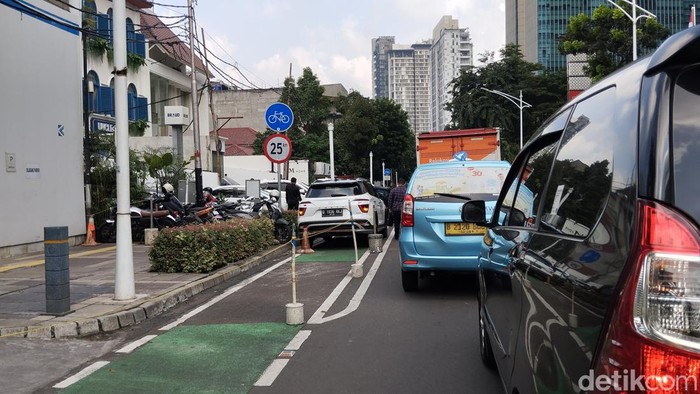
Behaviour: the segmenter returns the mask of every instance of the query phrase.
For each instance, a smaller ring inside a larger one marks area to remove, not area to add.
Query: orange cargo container
[[[441,131],[418,134],[418,141],[417,152],[419,164],[452,160],[455,153],[462,151],[466,152],[469,159],[474,160],[501,160],[500,145],[500,128],[479,128],[477,129],[472,129]]]

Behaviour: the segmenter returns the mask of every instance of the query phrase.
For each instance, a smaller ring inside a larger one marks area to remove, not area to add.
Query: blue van
[[[401,231],[399,240],[401,272],[403,289],[408,292],[417,290],[421,276],[437,271],[476,271],[478,267],[478,257],[483,237],[486,231],[484,227],[464,223],[461,218],[462,205],[468,200],[481,200],[488,201],[487,205],[492,209],[510,167],[510,163],[503,161],[468,161],[453,161],[425,164],[416,168],[408,184],[401,219]]]

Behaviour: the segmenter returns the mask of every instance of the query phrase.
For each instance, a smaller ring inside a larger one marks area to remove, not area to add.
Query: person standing
[[[388,199],[389,207],[391,211],[392,219],[394,227],[394,238],[399,240],[401,222],[401,218],[404,199],[406,193],[405,180],[401,178],[399,178],[397,185],[390,191]]]
[[[287,206],[288,206],[288,210],[298,210],[299,204],[301,200],[301,195],[299,186],[296,183],[296,177],[291,177],[291,183],[286,185],[285,189]]]

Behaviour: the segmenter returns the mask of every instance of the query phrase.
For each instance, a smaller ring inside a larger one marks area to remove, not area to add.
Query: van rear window
[[[700,111],[700,67],[694,67],[680,74],[675,86],[673,101],[673,128],[672,132],[674,189],[675,205],[694,218],[696,223],[700,223],[700,185],[697,175],[700,164]]]
[[[486,167],[475,165],[473,166],[465,165],[463,166],[432,168],[418,168],[415,173],[410,188],[407,192],[416,198],[421,197],[431,196],[436,193],[441,193],[461,195],[474,194],[496,194],[500,193],[501,188],[509,169],[508,167]]]

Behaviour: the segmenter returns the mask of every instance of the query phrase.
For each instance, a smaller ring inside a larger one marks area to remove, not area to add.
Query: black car
[[[487,218],[484,201],[469,201],[461,208],[463,221],[488,226],[480,258],[478,299],[481,354],[484,363],[497,366],[507,393],[632,392],[672,387],[671,392],[698,392],[700,388],[700,114],[700,27],[693,27],[670,37],[655,53],[632,64],[601,81],[562,108],[538,130],[515,159],[493,211]]]

